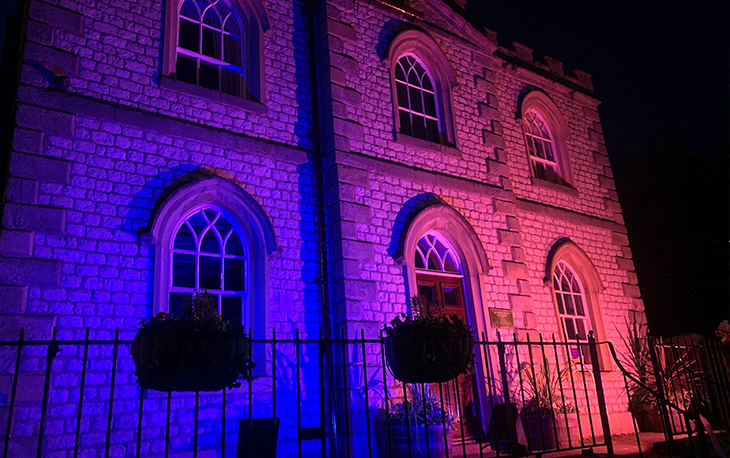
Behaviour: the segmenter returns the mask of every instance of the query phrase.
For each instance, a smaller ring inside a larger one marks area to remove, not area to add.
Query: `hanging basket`
[[[447,335],[439,333],[423,333],[412,331],[384,337],[385,354],[389,368],[395,378],[406,383],[437,383],[446,382],[466,372],[473,362],[473,356],[474,340],[470,333],[463,335]]]
[[[180,321],[169,323],[165,328],[152,331],[140,329],[132,343],[131,352],[135,364],[138,381],[141,388],[166,392],[173,391],[217,391],[238,386],[237,378],[242,374],[246,374],[255,364],[250,361],[250,341],[239,326],[224,330],[212,325]]]

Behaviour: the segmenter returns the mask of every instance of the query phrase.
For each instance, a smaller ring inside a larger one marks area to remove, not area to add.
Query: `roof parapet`
[[[529,62],[533,62],[533,49],[521,43],[517,42],[513,42],[512,45],[518,58],[524,61]]]

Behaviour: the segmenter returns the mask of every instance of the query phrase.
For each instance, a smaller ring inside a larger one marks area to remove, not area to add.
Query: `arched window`
[[[522,98],[520,109],[527,155],[528,157],[532,176],[537,179],[569,187],[571,178],[567,149],[568,127],[554,102],[545,94],[538,90],[533,90]]]
[[[442,135],[439,128],[439,121],[437,109],[436,95],[432,81],[427,71],[414,55],[406,55],[399,59],[396,65],[395,72],[400,128],[401,133],[437,143],[442,143]]]
[[[176,68],[175,73],[176,79],[243,98],[247,92],[244,79],[246,61],[244,41],[243,26],[238,14],[223,0],[185,0],[181,6],[179,23]]]
[[[183,298],[192,295],[196,288],[208,289],[215,298],[223,316],[253,329],[255,338],[264,338],[270,327],[270,289],[269,284],[270,256],[278,250],[271,222],[256,201],[237,185],[216,175],[194,180],[172,191],[166,192],[156,206],[148,231],[149,240],[155,244],[154,296],[152,315],[160,311],[179,313]]]
[[[588,333],[592,328],[587,311],[587,304],[584,290],[580,280],[570,265],[562,260],[557,263],[553,272],[553,287],[559,315],[566,341],[571,342],[588,342]],[[586,364],[591,362],[590,354],[587,346],[571,347],[571,359],[581,361]]]
[[[177,80],[236,97],[259,100],[261,96],[262,34],[268,27],[268,20],[258,0],[169,0],[166,18],[165,53],[163,61],[163,73]]]
[[[401,33],[394,38],[389,49],[389,61],[392,75],[396,130],[399,134],[447,146],[453,146],[455,142],[451,97],[451,89],[456,86],[456,78],[451,64],[437,44],[424,31],[410,30]]]
[[[172,242],[172,266],[169,277],[169,312],[177,314],[181,313],[180,307],[185,297],[191,297],[195,289],[206,289],[210,291],[215,300],[224,319],[250,326],[248,310],[249,306],[247,293],[250,288],[248,275],[250,254],[241,234],[218,208],[207,207],[196,211],[186,218],[179,227]]]
[[[448,242],[435,232],[429,232],[420,239],[416,247],[414,259],[414,264],[416,269],[447,273],[460,274],[460,270],[458,258]]]

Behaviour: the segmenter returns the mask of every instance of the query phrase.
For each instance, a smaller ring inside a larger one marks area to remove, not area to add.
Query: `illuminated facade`
[[[119,327],[123,338],[131,338],[140,320],[160,311],[174,311],[183,296],[200,286],[213,290],[225,317],[242,321],[259,338],[290,335],[317,336],[323,327],[338,335],[374,337],[418,293],[438,298],[491,340],[514,332],[519,340],[539,333],[582,342],[591,328],[600,340],[617,340],[626,323],[644,314],[589,74],[566,75],[557,60],[535,61],[526,45],[497,46],[496,35],[467,21],[457,1],[327,0],[312,6],[305,0],[224,0],[60,1],[57,5],[31,0],[0,238],[3,339],[14,339],[22,325],[29,329],[25,339],[47,338],[55,325],[60,339],[83,338],[87,326],[93,339],[109,339]],[[489,308],[510,310],[514,327],[495,327],[490,319]],[[629,416],[617,393],[609,402],[617,425]],[[618,394],[618,382],[606,354],[600,362]],[[71,88],[60,91],[58,73],[67,75]],[[63,436],[63,424],[51,434]]]

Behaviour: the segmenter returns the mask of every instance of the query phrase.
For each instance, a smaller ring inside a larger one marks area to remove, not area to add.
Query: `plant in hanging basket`
[[[183,303],[183,317],[161,312],[147,322],[144,318],[132,344],[131,351],[140,387],[159,391],[214,391],[241,386],[237,379],[240,374],[248,374],[255,365],[250,359],[250,342],[242,326],[223,321],[208,290],[196,290],[192,299],[186,298]]]
[[[393,319],[385,328],[386,335],[384,342],[388,366],[396,379],[409,383],[435,383],[446,382],[465,372],[472,366],[474,341],[470,326],[462,321],[457,315],[439,315],[442,306],[437,302],[426,300],[424,296],[418,297],[411,298],[413,317],[403,314]]]

